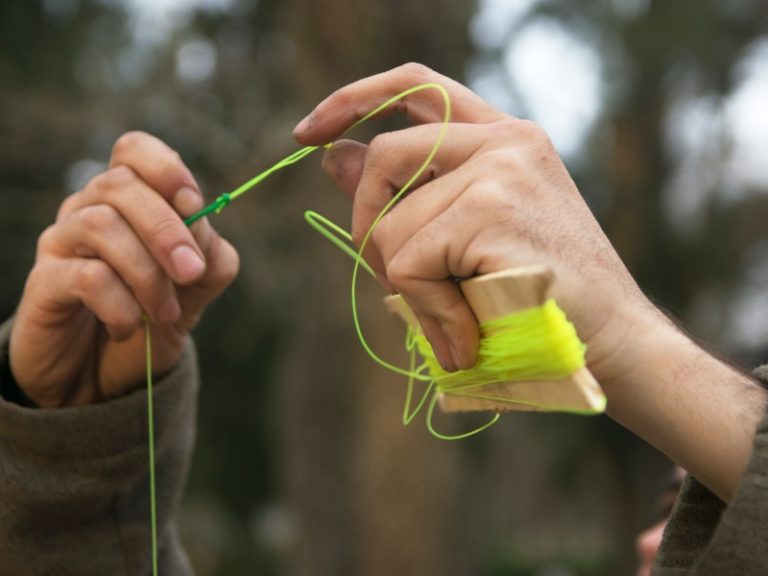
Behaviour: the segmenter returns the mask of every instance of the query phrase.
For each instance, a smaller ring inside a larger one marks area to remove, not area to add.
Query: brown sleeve
[[[8,380],[8,345],[11,321],[0,327],[0,388],[4,392],[0,400],[0,565],[2,574],[27,575],[133,576],[151,574],[151,547],[147,431],[147,397],[145,388],[113,401],[86,407],[40,410],[5,395],[18,388]],[[185,576],[192,573],[180,545],[174,521],[193,449],[198,378],[194,348],[190,340],[176,369],[156,384],[154,395],[160,573],[164,576]]]
[[[732,503],[728,506],[691,476],[686,479],[667,526],[654,570],[654,576],[720,576],[727,575],[750,576],[765,576],[768,572],[768,414],[757,428],[750,462]],[[768,381],[768,365],[756,370],[756,375],[764,382]]]

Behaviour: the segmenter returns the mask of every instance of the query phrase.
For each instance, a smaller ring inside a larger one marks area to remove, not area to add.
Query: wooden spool
[[[566,379],[551,381],[532,381],[497,383],[486,385],[476,389],[474,393],[506,399],[502,401],[474,398],[448,393],[442,393],[439,402],[442,409],[447,412],[486,411],[565,411],[602,412],[606,401],[603,391],[588,369],[584,366]],[[548,297],[554,278],[552,271],[544,266],[529,266],[506,270],[473,278],[460,282],[460,287],[476,317],[481,323],[544,304]],[[399,295],[385,297],[385,304],[387,308],[402,318],[412,329],[419,330],[418,322],[406,302]]]

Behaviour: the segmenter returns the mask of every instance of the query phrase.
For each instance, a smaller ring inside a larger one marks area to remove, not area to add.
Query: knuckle
[[[89,184],[89,187],[93,187],[99,192],[103,194],[108,194],[118,192],[124,189],[135,182],[136,177],[134,173],[130,168],[121,165],[112,168],[94,177]]]
[[[52,274],[52,268],[48,261],[44,259],[38,259],[30,270],[25,283],[25,293],[31,290],[33,287],[44,286],[49,283],[50,278]]]
[[[163,166],[166,172],[175,172],[185,165],[180,154],[175,150],[169,148],[163,160]]]
[[[471,193],[467,194],[464,200],[468,204],[467,209],[479,212],[486,212],[491,211],[498,214],[500,211],[508,209],[512,203],[512,198],[505,188],[497,182],[489,181],[481,184],[473,188]]]
[[[502,176],[508,180],[515,180],[523,167],[522,164],[522,155],[516,147],[505,147],[493,149],[482,154],[477,161],[477,168],[480,175],[476,181],[479,184],[488,184],[494,186],[498,186],[499,180]]]
[[[518,129],[523,139],[538,148],[545,147],[551,147],[551,141],[546,131],[539,125],[533,121],[525,120],[519,120],[519,125]]]
[[[142,313],[138,306],[131,306],[112,311],[109,317],[104,320],[108,323],[115,338],[121,341],[127,340],[141,325],[142,319]]]
[[[517,126],[517,131],[523,136],[530,138],[534,138],[539,137],[540,133],[543,133],[543,129],[536,123],[530,120],[524,119],[517,119],[515,122]]]
[[[141,321],[142,312],[138,305],[133,304],[116,307],[110,310],[108,322],[114,327],[117,327],[130,332],[134,328],[138,327]]]
[[[106,181],[110,190],[119,190],[131,184],[136,180],[136,176],[132,169],[126,166],[121,165],[108,170],[105,174]]]
[[[77,192],[67,196],[61,204],[58,209],[56,219],[57,221],[63,218],[67,215],[71,213],[76,206],[80,193],[81,192]]]
[[[369,167],[381,164],[383,160],[393,151],[393,145],[395,138],[393,134],[385,132],[377,135],[370,141],[366,161],[366,167]]]
[[[80,291],[85,294],[97,294],[103,292],[113,278],[113,274],[108,265],[102,261],[93,259],[85,262],[80,266],[77,280]]]
[[[161,245],[178,243],[178,239],[183,236],[183,224],[179,217],[169,214],[157,217],[150,226],[149,233],[152,238],[156,238]]]
[[[109,177],[107,175],[109,171],[105,171],[95,175],[95,176],[90,179],[83,190],[84,196],[88,196],[96,192],[102,191],[108,188]]]
[[[413,278],[413,274],[409,259],[401,254],[397,255],[388,262],[386,266],[386,277],[395,288],[401,291],[408,285],[409,281]]]
[[[400,66],[400,70],[408,77],[416,79],[426,79],[431,78],[436,74],[433,70],[423,64],[416,62],[409,62]]]
[[[58,244],[57,235],[58,237],[56,225],[51,225],[44,229],[38,238],[37,245],[37,254],[40,255],[40,254],[54,251]]]
[[[525,127],[523,125],[529,121],[511,117],[509,117],[494,123],[490,126],[502,134],[508,136],[518,136]]]
[[[480,189],[480,201],[487,207],[495,212],[502,214],[509,210],[518,208],[520,203],[520,194],[514,190],[510,191],[507,187],[496,181],[487,184]]]
[[[150,136],[146,133],[141,131],[130,131],[123,134],[116,140],[112,150],[112,155],[113,159],[117,159],[123,156],[133,149],[142,145],[142,143]]]
[[[134,271],[135,276],[130,284],[132,288],[139,290],[148,292],[155,295],[159,298],[161,295],[169,293],[172,289],[172,285],[169,279],[161,270],[158,266],[143,266]]]
[[[546,131],[538,124],[530,120],[510,117],[494,123],[491,126],[503,139],[509,139],[529,145],[537,146],[550,144],[550,139]]]
[[[105,204],[87,206],[80,211],[80,223],[83,229],[88,233],[98,235],[102,235],[107,231],[114,228],[119,221],[120,217],[116,210],[112,206]]]

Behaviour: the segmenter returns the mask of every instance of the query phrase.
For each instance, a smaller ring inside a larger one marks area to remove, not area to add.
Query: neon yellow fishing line
[[[480,343],[476,365],[472,369],[446,373],[439,363],[430,344],[421,332],[409,328],[406,343],[410,358],[410,371],[403,417],[404,424],[408,424],[423,407],[431,393],[431,399],[427,409],[426,423],[431,434],[443,440],[455,440],[470,437],[494,424],[500,416],[497,412],[487,424],[468,432],[456,435],[446,435],[435,430],[433,423],[434,410],[441,393],[470,398],[491,400],[497,403],[518,404],[536,408],[583,414],[594,414],[601,410],[579,410],[568,407],[543,406],[533,402],[479,392],[482,387],[493,383],[546,380],[560,380],[566,378],[584,366],[586,346],[579,340],[574,327],[551,298],[544,305],[526,309],[479,325]],[[430,381],[416,408],[410,411],[413,396],[414,378],[424,375]],[[422,365],[415,366],[416,351],[423,358]]]
[[[585,346],[579,341],[574,327],[566,318],[564,313],[551,298],[544,305],[526,309],[510,315],[480,324],[479,328],[481,336],[477,363],[472,369],[450,373],[444,371],[436,359],[432,349],[425,337],[420,333],[415,336],[416,345],[438,390],[449,393],[498,382],[547,380],[559,380],[567,377],[583,366]]]
[[[149,457],[150,491],[151,533],[152,566],[153,576],[158,576],[158,555],[157,532],[157,513],[155,457],[153,392],[151,324],[147,316],[144,317],[145,331],[146,366],[147,404],[148,428],[148,447]]]

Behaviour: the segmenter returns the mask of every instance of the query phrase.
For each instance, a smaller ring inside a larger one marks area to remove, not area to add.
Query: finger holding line
[[[133,170],[142,181],[166,200],[182,218],[187,218],[202,209],[205,201],[196,180],[178,153],[160,139],[144,132],[129,132],[120,137],[114,145],[110,167],[124,166]],[[186,310],[184,303],[204,307],[229,284],[236,275],[239,268],[239,260],[236,250],[221,237],[206,218],[201,218],[189,227],[206,264],[205,272],[194,281],[196,298],[182,298],[182,308]],[[210,292],[211,297],[199,298]]]
[[[39,244],[41,250],[62,259],[73,258],[80,260],[94,258],[101,260],[110,267],[133,295],[141,307],[155,324],[169,324],[179,320],[180,308],[173,281],[159,265],[123,217],[109,204],[98,204],[84,207],[50,228],[42,235]]]
[[[466,230],[456,231],[451,212],[447,211],[428,223],[395,250],[385,263],[387,278],[408,303],[419,321],[442,366],[447,370],[470,368],[476,364],[479,341],[478,321],[454,278],[473,276],[478,270],[478,263],[470,262],[462,257],[465,247],[475,235],[474,231]]]
[[[487,140],[487,128],[471,124],[452,124],[447,129],[445,137],[426,167],[425,162],[434,151],[444,129],[444,125],[423,125],[378,135],[368,146],[349,140],[342,140],[327,151],[322,166],[342,190],[353,199],[352,238],[359,247],[376,220],[391,201],[408,186],[407,191],[389,211],[409,210],[409,198],[429,196],[427,202],[432,203],[433,211],[426,217],[433,217],[441,212],[460,191],[456,184],[444,179],[473,158]],[[367,243],[363,251],[364,257],[376,271],[383,273],[382,262],[374,243]],[[386,226],[387,216],[379,221],[379,226]]]
[[[172,295],[175,283],[178,304],[174,308],[182,307],[179,325],[188,329],[195,325],[202,311],[235,277],[239,269],[239,258],[234,248],[216,232],[205,217],[187,228],[179,214],[165,199],[174,186],[165,184],[165,195],[149,186],[137,173],[123,165],[117,165],[92,181],[85,189],[68,200],[60,215],[60,219],[76,211],[95,206],[109,207],[121,215],[152,256],[155,265],[144,269],[145,261],[138,267],[135,260],[126,267],[135,266],[135,270],[124,270],[128,275],[152,278],[158,267],[168,278]],[[147,306],[145,298],[139,298],[153,320],[160,323],[174,317],[173,305],[165,301],[163,313],[151,313],[158,307]],[[159,146],[157,153],[166,152],[170,163],[178,157],[168,147],[151,137],[147,138]],[[179,243],[192,261],[192,266],[182,261],[180,266],[176,253]],[[181,215],[196,213],[199,203],[188,203],[180,207]],[[156,285],[144,289],[151,299],[161,298],[155,291]],[[150,171],[144,169],[142,173],[157,181]],[[200,260],[205,263],[201,271],[199,264]],[[138,148],[123,146],[128,151]],[[167,294],[165,287],[159,293]],[[128,282],[135,290],[136,284]],[[146,139],[144,135],[134,137]]]
[[[177,152],[158,138],[144,132],[134,131],[122,135],[113,146],[109,168],[124,166],[134,171],[148,186],[156,191],[183,216],[188,216],[202,208],[204,203],[202,193],[194,177]]]
[[[154,258],[175,283],[183,285],[193,283],[204,274],[206,264],[203,253],[192,234],[179,215],[162,196],[149,186],[132,170],[124,166],[117,166],[94,178],[83,191],[76,193],[67,204],[67,209],[60,217],[89,206],[105,204],[113,208],[130,226]]]
[[[437,181],[470,161],[487,140],[487,130],[472,124],[451,124],[435,155],[417,178],[411,182],[433,150],[440,135],[442,125],[424,125],[378,135],[368,147],[363,170],[354,195],[352,236],[359,241],[391,199],[411,183],[404,196],[426,193],[425,185]],[[441,194],[443,189],[440,185],[429,188],[432,194]]]
[[[499,120],[506,116],[467,88],[455,81],[437,73],[420,64],[409,63],[386,72],[355,82],[336,91],[318,105],[294,130],[294,136],[300,143],[308,145],[322,145],[333,140],[379,105],[407,89],[421,84],[436,83],[444,87],[448,92],[453,108],[453,117],[457,122],[484,123]],[[383,111],[379,117],[403,111],[414,124],[441,122],[446,104],[437,90],[425,89],[405,97]]]
[[[95,316],[102,323],[112,339],[118,341],[128,340],[140,326],[144,312],[130,289],[122,280],[111,266],[102,260],[95,258],[59,258],[48,256],[40,259],[31,272],[27,283],[30,299],[39,308],[44,308],[47,316],[55,323],[69,318],[72,309],[82,306]],[[57,282],[51,282],[49,278],[56,278]]]

